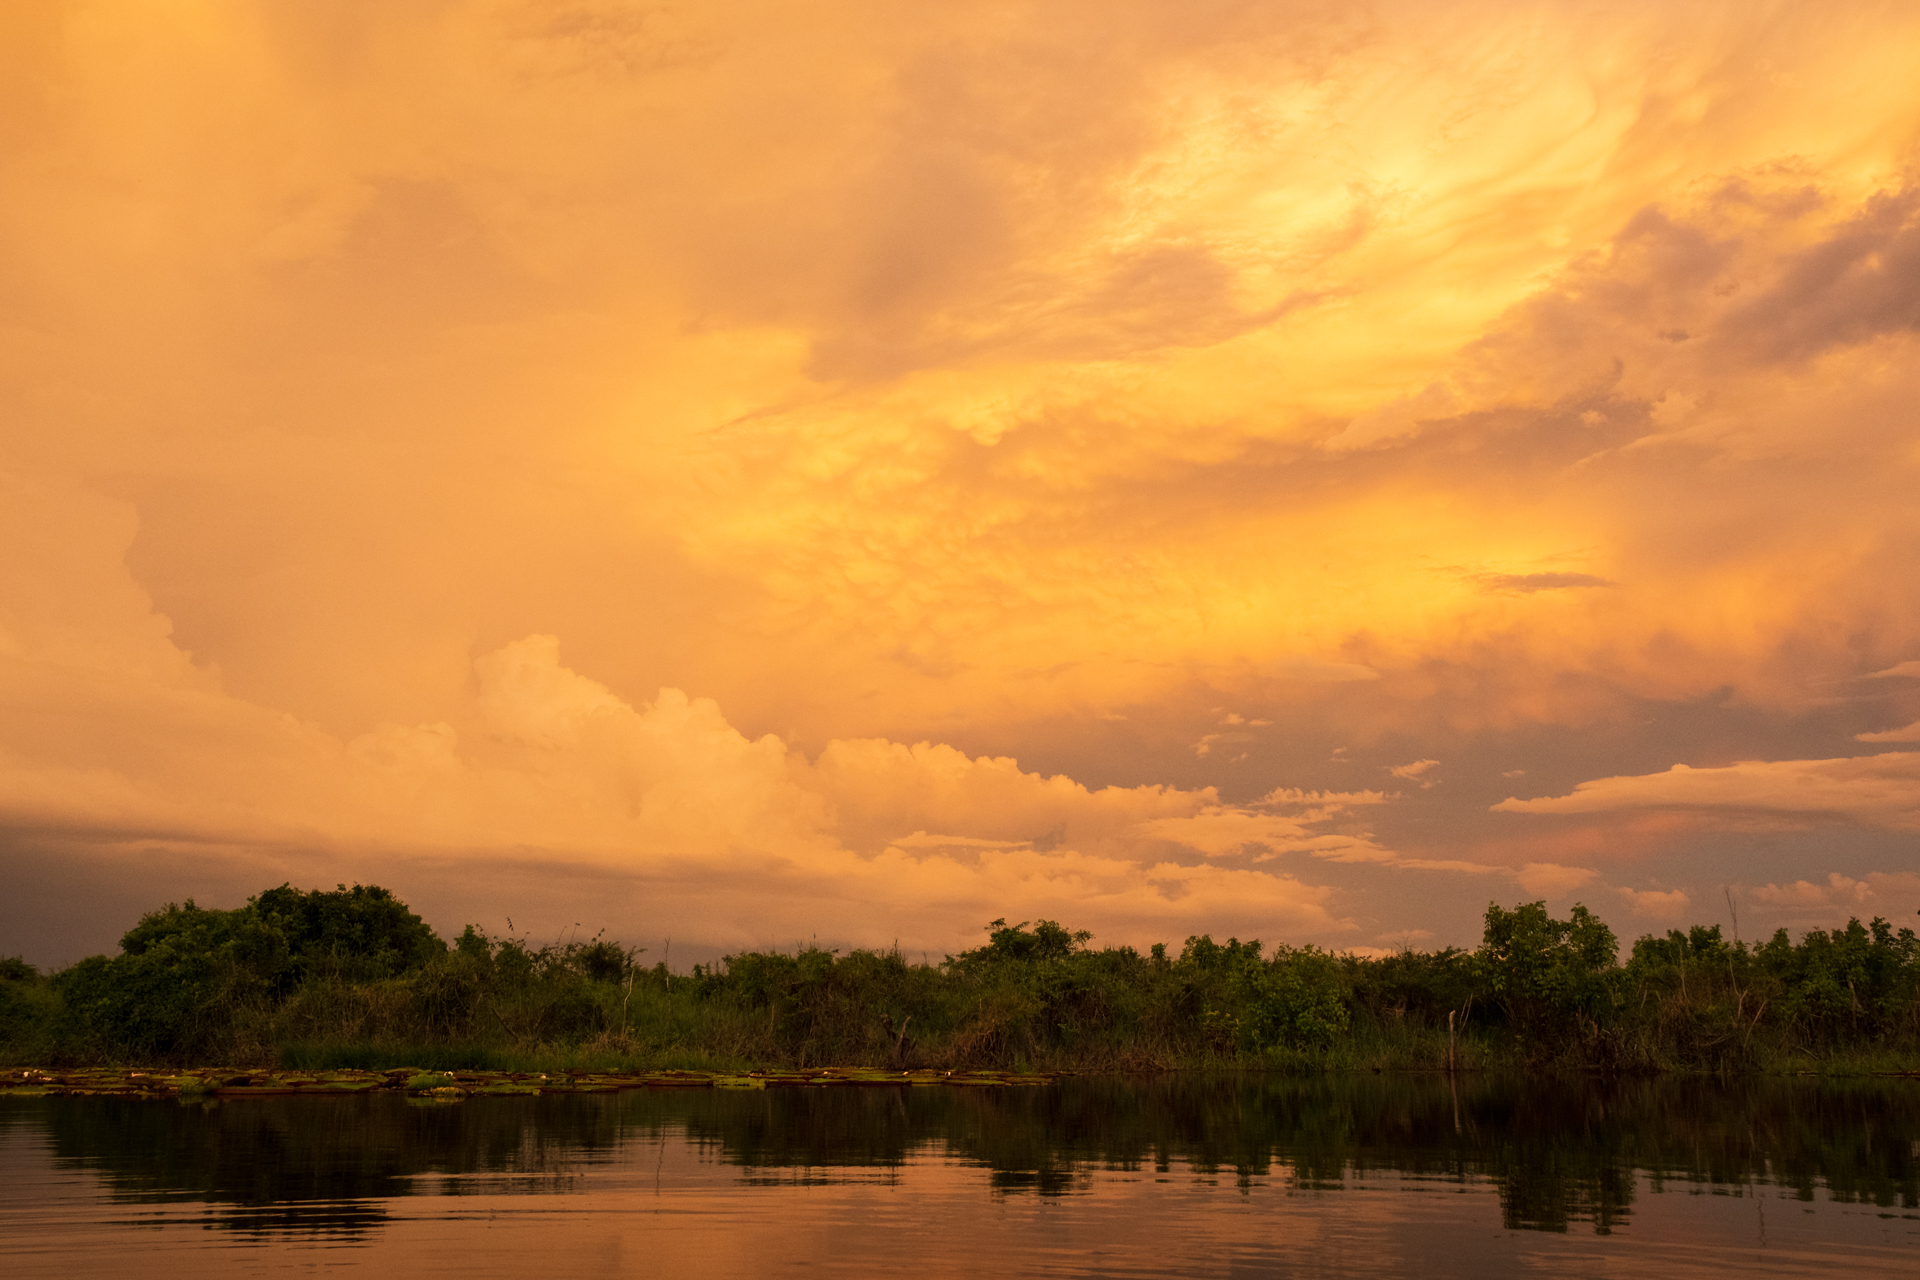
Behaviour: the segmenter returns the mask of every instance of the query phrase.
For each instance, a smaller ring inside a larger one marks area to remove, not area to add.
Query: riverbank
[[[1920,1071],[1920,942],[1882,920],[1750,945],[1706,927],[1637,939],[1623,963],[1613,932],[1581,907],[1559,920],[1537,903],[1488,908],[1481,947],[1371,957],[1195,936],[1179,949],[1104,947],[1053,922],[990,925],[985,945],[932,963],[911,963],[896,951],[744,953],[678,974],[604,938],[542,946],[469,928],[447,945],[389,893],[359,886],[334,892],[271,890],[232,912],[173,905],[142,918],[114,956],[94,956],[55,975],[0,961],[0,1061],[59,1067],[233,1063],[269,1070],[746,1071],[819,1069],[1044,1071],[1257,1070],[1305,1073],[1475,1071],[1869,1075]]]
[[[524,1096],[620,1092],[635,1089],[741,1089],[899,1087],[991,1088],[1046,1085],[1056,1078],[1053,1074],[976,1071],[888,1071],[854,1068],[833,1068],[810,1071],[705,1072],[697,1071],[449,1071],[404,1067],[382,1071],[343,1070],[314,1072],[217,1067],[183,1069],[91,1068],[60,1070],[21,1068],[0,1070],[0,1097],[90,1096],[171,1099],[184,1101],[293,1096],[323,1097],[396,1092],[420,1101],[456,1101],[469,1097]]]

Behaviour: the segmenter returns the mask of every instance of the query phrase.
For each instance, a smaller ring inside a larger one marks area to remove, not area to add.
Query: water
[[[420,1104],[395,1095],[237,1100],[213,1104],[90,1098],[0,1099],[0,1273],[13,1278],[116,1273],[148,1277],[341,1272],[464,1276],[737,1276],[770,1273],[914,1276],[1551,1276],[1914,1275],[1920,1272],[1920,1083],[1661,1081],[1589,1086],[1399,1077],[1307,1080],[1242,1077],[1078,1078],[1045,1089],[870,1089],[637,1092]]]

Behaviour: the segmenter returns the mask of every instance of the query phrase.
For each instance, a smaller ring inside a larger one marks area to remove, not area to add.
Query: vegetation
[[[1582,906],[1558,920],[1540,903],[1488,908],[1481,947],[1371,958],[1197,935],[1179,950],[1101,947],[1054,922],[989,925],[986,944],[933,964],[911,964],[895,951],[746,952],[678,976],[605,938],[542,945],[469,927],[448,946],[389,892],[372,886],[303,892],[281,885],[230,912],[175,904],[141,918],[113,956],[94,956],[48,977],[19,960],[0,960],[0,1061],[49,1065],[130,1062],[276,1063],[295,1069],[718,1069],[824,1066],[1107,1069],[1257,1067],[1313,1070],[1518,1068],[1606,1072],[1920,1070],[1920,941],[1883,920],[1752,945],[1725,941],[1716,925],[1638,939],[1624,964],[1613,932]]]

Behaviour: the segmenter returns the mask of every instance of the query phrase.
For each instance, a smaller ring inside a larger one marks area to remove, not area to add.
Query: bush
[[[150,1058],[202,1055],[225,1043],[246,1013],[268,1002],[292,963],[286,937],[249,911],[202,910],[190,901],[145,916],[122,940],[122,955],[89,957],[57,976],[55,982],[73,1019],[110,1054]]]
[[[1913,1030],[1920,997],[1920,943],[1910,927],[1895,932],[1887,920],[1876,917],[1866,926],[1852,918],[1845,929],[1809,931],[1798,946],[1792,945],[1783,929],[1756,951],[1759,970],[1781,988],[1778,998],[1779,1013],[1814,1044],[1831,1045],[1883,1036],[1901,1028]]]
[[[1270,959],[1262,956],[1261,942],[1215,944],[1209,936],[1189,937],[1176,966],[1196,992],[1201,1006],[1201,1025],[1223,1044],[1257,1052],[1325,1047],[1347,1032],[1350,1021],[1346,982],[1337,959],[1310,946],[1296,949],[1281,946]]]
[[[32,982],[40,976],[38,970],[18,956],[0,958],[0,983]]]
[[[283,976],[281,990],[313,977],[329,976],[351,981],[377,980],[416,970],[447,950],[422,919],[384,888],[358,885],[303,893],[284,884],[250,899],[248,910],[285,939],[291,961]]]
[[[1880,919],[1747,947],[1708,925],[1639,939],[1621,967],[1612,931],[1580,905],[1558,920],[1539,902],[1488,909],[1480,948],[1371,957],[1194,935],[1178,954],[1089,945],[1090,936],[1052,921],[988,924],[983,945],[931,964],[908,964],[895,950],[744,952],[678,978],[604,937],[542,946],[468,927],[446,948],[405,905],[375,886],[304,892],[282,885],[229,912],[173,904],[142,917],[113,956],[92,956],[49,980],[20,959],[0,961],[0,1054],[19,1062],[180,1059],[350,1065],[375,1062],[438,1070],[488,1063],[1070,1067],[1441,1065],[1449,1062],[1448,1014],[1460,1016],[1460,1062],[1613,1070],[1673,1067],[1714,1070],[1872,1064],[1877,1071],[1920,1068],[1920,940]]]
[[[55,983],[81,1032],[107,1054],[154,1058],[177,1058],[231,1052],[242,1023],[261,1024],[262,1016],[306,981],[369,981],[415,970],[445,950],[424,923],[385,889],[371,886],[301,893],[282,885],[233,910],[202,909],[191,900],[147,914],[121,939],[121,955],[88,957],[60,975]]]
[[[1483,943],[1477,957],[1482,989],[1521,1038],[1544,1045],[1568,1033],[1584,1034],[1609,1016],[1617,1003],[1617,943],[1613,932],[1582,905],[1575,905],[1568,920],[1554,920],[1540,901],[1505,910],[1490,902],[1485,917]]]

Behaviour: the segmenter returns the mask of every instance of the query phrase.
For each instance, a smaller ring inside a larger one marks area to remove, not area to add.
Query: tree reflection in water
[[[353,1237],[378,1230],[397,1199],[419,1194],[569,1193],[588,1166],[648,1161],[661,1143],[683,1142],[752,1183],[889,1179],[915,1158],[935,1157],[978,1167],[1001,1195],[1071,1196],[1100,1171],[1186,1173],[1251,1186],[1259,1179],[1331,1193],[1385,1172],[1429,1184],[1492,1183],[1508,1228],[1564,1232],[1577,1223],[1606,1234],[1631,1214],[1636,1185],[1721,1190],[1772,1184],[1810,1201],[1818,1188],[1835,1200],[1910,1211],[1920,1205],[1920,1083],[1680,1079],[1596,1082],[1392,1076],[1330,1078],[1183,1076],[1070,1078],[1046,1089],[854,1088],[741,1091],[701,1090],[486,1099],[425,1107],[388,1094],[324,1099],[271,1098],[203,1105],[93,1098],[10,1099],[0,1106],[0,1127],[43,1134],[56,1166],[94,1171],[118,1202],[200,1202],[220,1209],[209,1220],[238,1232]]]

